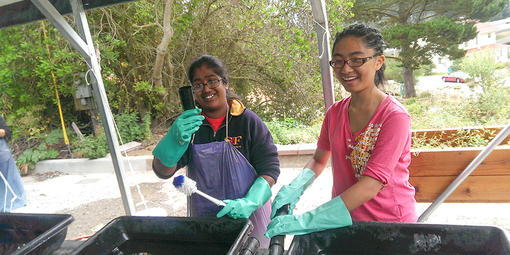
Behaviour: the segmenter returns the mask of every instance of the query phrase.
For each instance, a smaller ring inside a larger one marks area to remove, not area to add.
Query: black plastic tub
[[[139,253],[158,254],[183,254],[187,255],[200,254],[212,255],[217,254],[238,254],[253,228],[251,222],[247,219],[242,220],[189,217],[157,217],[135,216],[122,216],[113,220],[95,234],[76,249],[72,254],[92,254],[96,255],[111,254],[135,254]]]
[[[404,223],[365,222],[354,222],[352,226],[313,233],[300,236],[295,236],[288,250],[288,255],[307,254],[305,255],[320,254],[418,254],[463,254],[510,254],[510,242],[506,232],[499,228],[488,226],[444,225],[434,224]]]
[[[66,236],[67,232],[67,227],[73,220],[73,216],[66,214],[35,214],[13,213],[0,213],[0,254],[10,254],[14,255],[31,254],[51,254],[60,247]]]

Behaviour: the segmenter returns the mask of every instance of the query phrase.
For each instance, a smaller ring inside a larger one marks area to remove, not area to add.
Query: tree
[[[157,87],[162,87],[162,73],[164,62],[168,52],[168,46],[172,37],[173,33],[173,29],[171,25],[171,19],[173,8],[173,0],[165,0],[164,4],[163,21],[163,25],[161,26],[163,33],[162,39],[156,50],[157,52],[156,58],[153,70],[153,81]]]
[[[503,77],[499,72],[498,74],[496,57],[494,52],[487,50],[476,52],[468,56],[464,57],[461,63],[462,70],[469,74],[473,78],[475,83],[482,88],[483,93],[487,93],[490,88],[497,87],[502,84]]]
[[[246,105],[266,120],[289,117],[294,118],[303,123],[317,119],[323,112],[321,81],[315,27],[309,2],[304,0],[283,1],[263,0],[141,0],[87,11],[87,17],[94,41],[100,55],[103,80],[110,106],[114,114],[130,113],[149,114],[156,125],[176,117],[181,111],[177,88],[188,84],[187,69],[192,60],[202,54],[216,55],[226,63],[230,77],[230,86]],[[79,79],[78,75],[87,71],[87,65],[57,30],[49,26],[48,40],[41,39],[41,23],[34,23],[0,30],[0,110],[11,114],[16,121],[23,117],[33,122],[18,126],[35,127],[58,126],[58,116],[47,118],[56,112],[54,101],[55,94],[52,88],[51,71],[55,72],[61,96],[64,100],[66,120],[83,125],[89,122],[73,108],[73,83]],[[330,28],[339,29],[345,18],[351,15],[352,0],[331,0],[328,9]],[[49,43],[53,57],[48,59],[45,40]],[[67,19],[73,26],[73,20],[70,15]],[[38,115],[40,119],[31,118]]]
[[[59,96],[63,107],[64,120],[69,121],[76,121],[76,116],[73,107],[74,103],[72,95],[73,91],[72,82],[77,78],[73,75],[84,69],[85,64],[79,57],[78,53],[72,49],[69,44],[58,32],[54,27],[48,25],[47,21],[37,22],[23,26],[16,26],[0,30],[0,104],[0,109],[15,127],[14,132],[16,138],[18,134],[29,135],[36,135],[43,132],[48,128],[58,127],[60,122],[56,101],[54,83],[52,79],[52,71],[55,75]],[[43,38],[43,26],[46,26],[48,38]],[[50,49],[51,56],[47,54]]]
[[[452,1],[434,0],[419,1],[397,0],[360,0],[355,3],[353,10],[355,14],[354,19],[377,24],[382,30],[383,36],[389,48],[395,48],[399,50],[398,58],[402,64],[405,87],[405,97],[412,97],[416,96],[413,72],[424,64],[430,64],[433,55],[448,56],[452,59],[457,59],[464,56],[464,50],[459,49],[459,45],[476,37],[477,32],[474,26],[476,22],[485,21],[502,11],[508,5],[508,0],[456,0]]]

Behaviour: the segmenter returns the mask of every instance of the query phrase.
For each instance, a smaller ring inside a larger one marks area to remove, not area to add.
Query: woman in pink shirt
[[[391,96],[377,88],[384,82],[385,59],[383,52],[385,44],[379,31],[364,24],[353,24],[336,35],[330,64],[336,77],[351,96],[333,104],[327,111],[313,157],[306,165],[303,171],[288,185],[281,188],[272,205],[272,220],[265,235],[269,237],[282,234],[292,234],[296,235],[351,225],[353,220],[363,221],[416,222],[417,216],[415,209],[415,189],[409,182],[409,174],[411,135],[410,116],[403,106]],[[290,214],[303,192],[324,169],[330,156],[332,158],[333,176],[332,200],[313,210],[297,216],[289,215],[274,217],[276,210],[286,204],[290,204]]]

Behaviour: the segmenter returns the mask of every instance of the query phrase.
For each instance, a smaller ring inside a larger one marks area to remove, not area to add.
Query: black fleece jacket
[[[276,181],[280,173],[278,154],[271,135],[267,127],[259,117],[255,113],[245,108],[242,113],[233,115],[229,113],[228,129],[230,142],[240,151],[255,169],[258,175],[266,175],[270,176]],[[193,144],[201,144],[225,140],[226,134],[226,119],[215,133],[212,127],[205,118],[203,123],[195,135]],[[177,164],[177,169],[187,166],[191,157],[190,145]],[[161,178],[169,178],[172,176],[163,176],[157,175]]]

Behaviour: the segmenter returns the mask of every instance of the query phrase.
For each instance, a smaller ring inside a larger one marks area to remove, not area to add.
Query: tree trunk
[[[171,18],[173,7],[173,0],[166,0],[164,3],[163,26],[163,36],[160,43],[157,48],[157,54],[153,70],[153,76],[152,74],[153,81],[156,86],[162,86],[162,71],[164,63],[165,58],[168,52],[168,46],[173,35],[173,29],[171,25]]]
[[[403,69],[404,77],[405,95],[404,97],[406,98],[415,97],[416,95],[414,80],[413,70],[411,68],[404,66]]]

